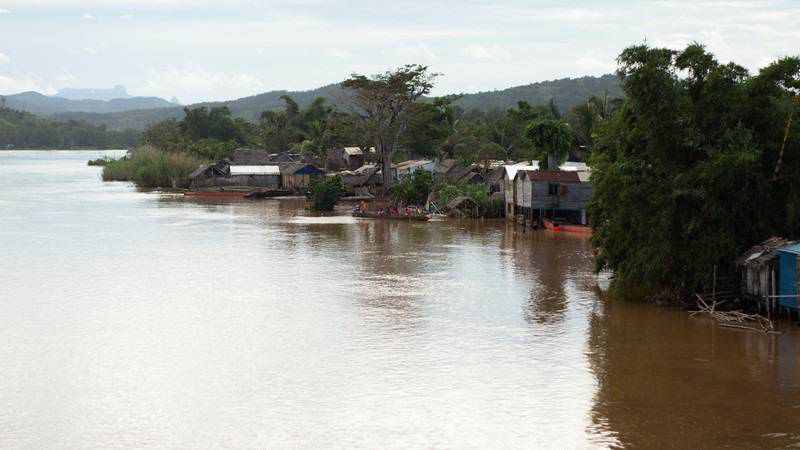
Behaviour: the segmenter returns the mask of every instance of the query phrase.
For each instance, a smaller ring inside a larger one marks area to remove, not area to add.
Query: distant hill
[[[494,91],[490,91],[464,95],[456,103],[467,109],[477,109],[486,111],[496,109],[504,110],[516,105],[520,101],[526,101],[534,105],[546,104],[552,98],[560,109],[565,112],[593,95],[600,96],[607,92],[610,97],[623,97],[622,91],[617,78],[613,74],[600,77],[586,77],[548,81]],[[285,105],[280,97],[284,95],[291,96],[302,108],[318,97],[324,97],[336,106],[345,106],[347,94],[338,83],[307,91],[273,91],[226,102],[210,102],[193,104],[188,107],[205,107],[225,106],[229,107],[234,116],[256,121],[263,111],[279,109]],[[98,125],[104,125],[111,129],[122,129],[131,128],[140,130],[155,122],[170,118],[183,118],[183,107],[171,107],[106,113],[94,112],[64,112],[53,116],[61,120],[79,120]]]
[[[125,87],[120,84],[109,89],[102,89],[92,88],[86,89],[68,88],[60,89],[55,96],[72,100],[98,100],[107,101],[117,99],[128,99],[133,98],[128,93]]]
[[[26,112],[0,107],[0,150],[17,148],[54,149],[89,148],[126,148],[133,147],[138,141],[141,133],[135,130],[117,131],[108,130],[104,127],[74,121],[60,122],[45,118]]]
[[[18,94],[5,96],[7,107],[14,109],[28,112],[43,116],[49,116],[57,114],[72,112],[82,112],[102,114],[144,109],[153,109],[175,107],[176,105],[163,99],[155,97],[136,97],[107,100],[95,100],[89,99],[75,100],[54,96],[48,96],[35,92],[25,92]]]

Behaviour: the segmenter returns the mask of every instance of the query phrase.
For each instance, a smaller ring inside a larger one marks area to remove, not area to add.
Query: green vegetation
[[[429,195],[433,188],[433,175],[429,172],[420,170],[415,172],[410,176],[406,177],[391,188],[391,195],[394,201],[410,205],[424,205]]]
[[[753,75],[735,63],[721,64],[698,43],[678,51],[641,45],[628,48],[619,57],[619,72],[627,100],[598,131],[592,157],[594,196],[589,212],[595,229],[593,240],[598,250],[598,267],[614,270],[617,287],[635,288],[652,296],[680,298],[695,292],[710,292],[715,265],[722,276],[733,275],[735,258],[746,248],[772,235],[800,238],[800,121],[792,121],[800,112],[800,58],[783,58]]]
[[[29,113],[15,110],[5,107],[4,103],[0,102],[0,148],[68,149],[75,148],[94,148],[98,149],[127,148],[134,146],[139,138],[139,133],[132,131],[121,132],[108,130],[103,126],[95,126],[76,121],[60,122],[41,118]]]
[[[107,156],[106,156],[92,160],[89,160],[87,163],[88,166],[104,166],[108,164],[109,162],[114,161],[114,159]]]
[[[489,194],[488,188],[482,184],[443,184],[437,188],[437,196],[440,207],[444,207],[453,200],[459,197],[468,197],[478,205],[480,217],[493,218],[503,217],[505,205],[502,199],[493,199]]]
[[[420,65],[406,65],[395,70],[369,77],[363,75],[355,74],[343,83],[343,87],[351,91],[350,100],[358,112],[357,117],[369,142],[373,142],[381,162],[384,188],[390,188],[393,183],[391,167],[398,140],[409,133],[406,125],[409,121],[409,115],[415,111],[414,105],[420,99],[429,93],[434,86],[433,82],[438,74],[428,72],[428,67]]]
[[[337,176],[333,177],[321,177],[313,179],[310,186],[310,196],[312,209],[316,211],[329,211],[333,210],[335,205],[341,196],[346,192],[341,178]]]
[[[102,175],[104,181],[133,181],[138,187],[149,188],[185,188],[189,186],[189,175],[203,162],[187,153],[165,152],[149,147],[143,147],[135,151],[132,155],[117,160],[109,161],[105,164]]]

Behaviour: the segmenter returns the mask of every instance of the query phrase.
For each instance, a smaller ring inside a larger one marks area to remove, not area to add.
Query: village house
[[[280,165],[281,183],[282,188],[294,192],[304,192],[308,190],[312,179],[324,176],[325,172],[312,164],[302,163],[288,163]]]
[[[230,177],[224,182],[229,186],[238,186],[257,187],[277,189],[281,187],[281,174],[279,165],[232,165],[230,167]]]
[[[800,281],[798,274],[798,258],[800,258],[800,243],[792,242],[779,237],[773,237],[757,245],[752,247],[736,260],[741,278],[743,292],[763,305],[769,310],[775,310],[779,307],[795,311],[800,310],[800,300],[798,296],[798,285]]]
[[[518,171],[523,170],[535,171],[539,169],[538,161],[533,161],[531,162],[524,162],[503,166],[503,189],[505,205],[505,214],[507,218],[515,218],[515,178]]]
[[[545,218],[559,218],[575,224],[586,225],[587,221],[586,209],[592,193],[592,189],[589,179],[590,171],[572,171],[558,170],[554,171],[532,170],[517,170],[514,183],[514,215],[524,217],[532,221],[539,221]]]
[[[376,164],[368,164],[352,171],[344,171],[336,173],[331,173],[327,176],[340,176],[348,194],[356,196],[374,196],[383,185],[382,172]]]
[[[393,177],[396,180],[400,180],[420,170],[432,173],[436,165],[434,161],[428,160],[410,160],[392,165]]]
[[[326,152],[326,167],[330,170],[354,170],[359,168],[367,162],[367,156],[363,150],[359,147],[345,147],[330,149]],[[370,154],[375,152],[374,148],[370,148],[369,150]]]

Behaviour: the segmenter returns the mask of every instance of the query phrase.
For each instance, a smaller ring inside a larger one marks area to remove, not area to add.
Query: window
[[[548,195],[559,195],[560,184],[556,183],[549,183],[548,186]]]

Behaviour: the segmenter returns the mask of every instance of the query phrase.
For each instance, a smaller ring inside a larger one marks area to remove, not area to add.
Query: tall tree
[[[542,161],[547,161],[547,166],[548,170],[556,170],[561,163],[565,161],[573,142],[572,132],[570,128],[569,124],[559,119],[545,118],[532,122],[529,126],[526,131],[527,136],[533,145],[537,156]]]
[[[711,289],[715,265],[721,274],[733,275],[736,256],[752,245],[772,235],[800,238],[800,125],[788,124],[787,118],[800,111],[800,105],[791,101],[800,87],[800,58],[783,58],[766,67],[755,76],[734,63],[721,64],[698,43],[679,51],[640,45],[628,48],[619,56],[619,71],[626,97],[623,107],[600,129],[592,157],[594,193],[589,213],[595,229],[593,240],[598,250],[598,267],[614,270],[616,283],[651,295],[664,294],[679,297]],[[780,164],[779,176],[775,177],[775,167]]]
[[[416,101],[430,92],[434,85],[434,81],[438,74],[428,72],[428,66],[413,64],[370,77],[354,73],[342,86],[352,91],[351,102],[355,107],[355,111],[361,119],[369,135],[375,143],[375,147],[381,159],[384,189],[390,188],[393,182],[391,171],[392,159],[398,144],[406,129],[408,121],[408,113]]]

